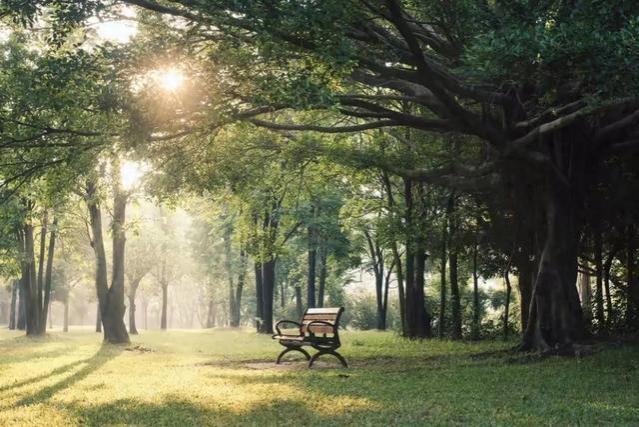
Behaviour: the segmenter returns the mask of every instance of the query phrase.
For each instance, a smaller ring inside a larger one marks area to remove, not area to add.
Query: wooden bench
[[[310,308],[306,310],[300,322],[288,320],[280,320],[275,327],[277,332],[272,338],[280,341],[278,342],[286,348],[278,355],[276,363],[279,364],[283,356],[287,353],[293,351],[301,352],[309,362],[309,369],[313,364],[321,355],[328,354],[335,356],[341,363],[344,367],[348,367],[346,360],[336,351],[341,346],[338,329],[340,317],[344,310],[342,306],[335,308]],[[283,333],[279,327],[286,324],[295,326],[296,333]],[[302,347],[309,346],[319,351],[311,357],[309,353]]]

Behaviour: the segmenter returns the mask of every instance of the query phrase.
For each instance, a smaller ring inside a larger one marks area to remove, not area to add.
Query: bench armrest
[[[337,324],[322,320],[314,320],[306,325],[306,329],[309,333],[314,335],[314,333],[310,331],[310,327],[318,325],[323,325],[331,327],[333,330],[333,334],[337,335]]]
[[[296,337],[302,335],[301,331],[302,325],[298,322],[290,320],[281,320],[276,323],[275,328],[277,332],[273,337],[278,336],[294,336]],[[283,324],[292,324],[297,326],[299,331],[300,332],[296,335],[289,335],[281,333],[280,329],[280,325],[282,325]]]

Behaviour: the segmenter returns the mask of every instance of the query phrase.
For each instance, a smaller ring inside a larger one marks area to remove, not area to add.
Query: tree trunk
[[[391,278],[393,271],[394,266],[392,263],[386,274],[385,279],[384,290],[382,310],[383,330],[386,330],[387,326],[388,302],[388,298],[390,286]]]
[[[544,201],[546,224],[543,249],[540,256],[538,273],[533,291],[529,321],[522,340],[522,349],[546,352],[552,350],[572,352],[574,343],[584,339],[587,335],[578,294],[576,287],[578,234],[572,197],[568,191],[562,191],[564,183],[557,183],[550,187]]]
[[[215,325],[215,304],[212,298],[209,298],[208,309],[207,314],[206,327],[209,328],[213,328]]]
[[[636,252],[635,231],[634,227],[631,223],[627,228],[627,247],[626,260],[627,282],[628,295],[626,319],[628,325],[635,329],[639,324],[639,284],[635,276],[635,260]]]
[[[143,310],[144,326],[145,330],[148,330],[148,300],[145,298],[143,301]]]
[[[510,326],[509,328],[510,314],[510,305],[511,295],[512,289],[510,281],[510,265],[508,265],[504,273],[504,280],[506,288],[506,293],[504,314],[503,335],[504,340],[507,340],[509,336]]]
[[[235,289],[232,276],[229,276],[228,280],[228,284],[229,288],[228,287],[229,309],[228,307],[229,314],[228,321],[228,325],[232,327],[233,325],[234,314],[236,310]]]
[[[41,313],[41,307],[38,303],[39,296],[37,286],[36,272],[34,254],[34,227],[30,224],[25,224],[23,228],[24,230],[24,250],[23,254],[24,258],[23,264],[24,272],[24,277],[26,281],[25,291],[26,297],[26,336],[36,336],[41,334],[41,321],[40,317]]]
[[[95,332],[98,333],[102,333],[102,319],[101,310],[98,301],[97,308],[96,321],[96,325]]]
[[[616,254],[617,248],[613,247],[608,255],[604,264],[604,269],[603,273],[604,279],[604,286],[606,297],[606,322],[608,329],[613,323],[614,310],[612,303],[612,296],[610,290],[610,277],[612,265]]]
[[[448,226],[446,217],[444,219],[444,223],[442,229],[440,264],[440,300],[439,309],[438,332],[438,336],[440,339],[444,337],[446,328],[446,292],[447,294],[446,285],[446,276],[447,254]]]
[[[15,330],[17,325],[17,321],[16,316],[17,318],[17,297],[19,285],[19,279],[14,279],[11,286],[11,298],[10,302],[9,323],[9,330]]]
[[[369,231],[365,229],[364,233],[373,270],[375,281],[376,312],[377,328],[379,330],[385,330],[385,325],[383,303],[384,269],[384,259],[382,251],[379,246],[378,242],[374,240]]]
[[[449,270],[450,278],[451,300],[451,317],[452,323],[451,338],[455,340],[461,339],[462,335],[462,322],[461,315],[460,292],[458,281],[458,259],[456,251],[451,251],[449,255]]]
[[[263,308],[264,304],[263,291],[263,280],[262,263],[255,262],[254,265],[255,276],[256,290],[256,329],[258,333],[261,331],[261,325],[263,321]]]
[[[44,279],[44,298],[42,308],[42,313],[41,317],[42,319],[41,332],[43,335],[46,331],[46,319],[48,318],[50,301],[52,282],[53,261],[55,250],[57,227],[58,219],[54,218],[50,235],[47,257],[46,271]]]
[[[40,320],[37,333],[39,335],[44,334],[46,327],[46,317],[42,318],[43,310],[44,275],[44,266],[46,250],[46,241],[48,222],[48,212],[45,210],[43,214],[41,231],[40,236],[40,247],[38,260],[37,279],[37,308],[40,312],[39,316]]]
[[[578,273],[579,292],[581,299],[581,305],[583,314],[584,322],[588,325],[590,325],[592,320],[592,295],[590,281],[590,276],[585,273]]]
[[[21,278],[18,282],[18,309],[16,327],[19,330],[26,330],[26,289],[25,291],[26,284],[23,273]]]
[[[513,262],[514,262],[517,269],[518,277],[518,286],[520,297],[520,318],[521,330],[525,331],[527,327],[530,309],[535,272],[534,271],[534,263],[529,260],[528,255],[522,254],[514,254]]]
[[[457,233],[458,223],[455,202],[455,195],[451,193],[448,201],[447,216],[449,227],[448,236],[449,258],[449,273],[451,297],[451,322],[452,320],[451,339],[456,340],[461,339],[462,335],[462,324],[461,307],[460,290],[458,280],[458,259],[456,239],[458,238]]]
[[[476,242],[473,248],[472,268],[473,284],[473,321],[472,325],[471,338],[474,340],[479,340],[480,336],[480,303],[478,281],[478,248],[479,244]]]
[[[234,301],[231,324],[232,327],[239,327],[241,322],[241,304],[243,289],[245,283],[246,269],[246,254],[243,249],[240,249],[239,258],[240,256],[240,263],[237,284],[235,292]]]
[[[405,307],[406,307],[405,291],[404,284],[403,267],[397,244],[394,240],[391,243],[391,247],[393,254],[395,265],[395,272],[397,283],[399,308],[401,325],[401,331],[403,336],[407,336],[406,313]]]
[[[229,302],[228,311],[229,314],[228,319],[228,324],[230,327],[234,327],[234,321],[237,303],[235,290],[233,265],[232,258],[232,236],[233,230],[232,225],[227,219],[224,228],[223,242],[224,252],[224,265],[226,272],[228,284],[228,304]]]
[[[136,325],[136,306],[135,302],[137,290],[139,286],[141,279],[135,279],[130,282],[129,295],[128,294],[129,304],[129,333],[137,336],[138,332]]]
[[[298,316],[301,320],[303,314],[303,310],[302,297],[301,287],[297,284],[295,287],[295,294],[296,308]]]
[[[425,308],[424,291],[424,272],[425,252],[423,248],[421,237],[417,237],[414,219],[415,214],[413,190],[413,184],[411,180],[404,179],[404,193],[406,205],[405,219],[407,232],[406,251],[406,317],[407,337],[412,338],[427,338],[430,334],[430,320]],[[420,211],[420,219],[423,214],[423,208]]]
[[[399,307],[400,315],[402,336],[408,336],[406,321],[406,304],[404,288],[403,266],[397,243],[393,238],[391,241],[391,248],[394,259],[398,291]],[[392,188],[389,176],[386,171],[382,171],[382,179],[386,191],[388,202],[388,207],[392,212],[395,208],[395,202]]]
[[[424,291],[425,287],[425,282],[426,264],[427,256],[423,240],[420,238],[417,243],[418,243],[417,250],[415,254],[414,271],[415,276],[413,281],[416,295],[415,299],[420,302],[420,306],[415,308],[419,310],[418,321],[420,338],[421,337],[427,338],[432,336],[432,332],[431,321],[432,317],[426,308],[425,303],[425,295]]]
[[[63,302],[64,306],[63,325],[63,332],[68,332],[69,328],[69,300],[68,293],[67,295]]]
[[[126,209],[126,197],[121,191],[116,191],[113,210],[113,276],[111,289],[108,285],[106,256],[103,239],[101,210],[97,198],[97,189],[94,182],[88,182],[87,187],[87,203],[89,210],[93,239],[92,244],[96,257],[96,288],[104,336],[104,340],[111,343],[126,343],[130,342],[124,321],[125,308],[124,303],[124,252],[125,238],[124,225]]]
[[[307,257],[308,261],[307,284],[307,307],[311,308],[316,306],[316,301],[315,296],[316,292],[316,288],[315,284],[316,280],[316,264],[317,254],[315,238],[313,227],[308,227],[308,252]]]
[[[325,292],[327,275],[327,249],[324,245],[320,250],[320,258],[319,256],[320,264],[319,278],[318,289],[318,294],[317,307],[324,307]]]
[[[377,330],[385,330],[386,328],[385,316],[383,298],[384,293],[383,291],[384,285],[384,281],[383,264],[380,263],[379,270],[376,270],[375,275],[376,298],[377,312]]]
[[[595,317],[596,317],[599,330],[603,329],[605,325],[604,303],[603,288],[603,244],[600,226],[596,226],[595,235],[595,257],[596,279],[595,304]]]
[[[261,333],[269,334],[273,334],[273,307],[275,283],[275,275],[276,259],[271,259],[263,263],[263,281],[262,285],[263,301],[263,312]]]
[[[162,284],[161,282],[162,294],[161,316],[160,327],[163,331],[167,329],[167,320],[168,298],[168,283],[164,282]]]

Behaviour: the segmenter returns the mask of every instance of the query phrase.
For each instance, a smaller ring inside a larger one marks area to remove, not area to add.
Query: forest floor
[[[153,426],[224,425],[459,425],[639,425],[639,345],[603,345],[592,355],[578,359],[552,357],[541,360],[500,351],[513,345],[499,342],[459,343],[441,341],[409,342],[390,333],[368,332],[345,332],[342,352],[352,366],[348,369],[339,368],[330,357],[309,371],[303,362],[289,363],[277,368],[273,361],[281,347],[269,338],[246,331],[216,330],[192,331],[144,331],[127,346],[102,346],[100,334],[88,332],[52,333],[43,339],[32,340],[2,328],[0,332],[0,425],[97,425],[128,424]]]

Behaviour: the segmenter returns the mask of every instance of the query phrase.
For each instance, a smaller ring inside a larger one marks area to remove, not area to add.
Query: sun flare
[[[163,70],[158,73],[158,82],[162,88],[168,91],[175,91],[181,87],[184,83],[185,77],[182,71],[178,69],[174,68],[169,68],[164,70]]]
[[[121,174],[122,184],[125,189],[130,189],[136,186],[139,182],[145,172],[143,166],[136,162],[128,161],[124,161],[121,165]]]

